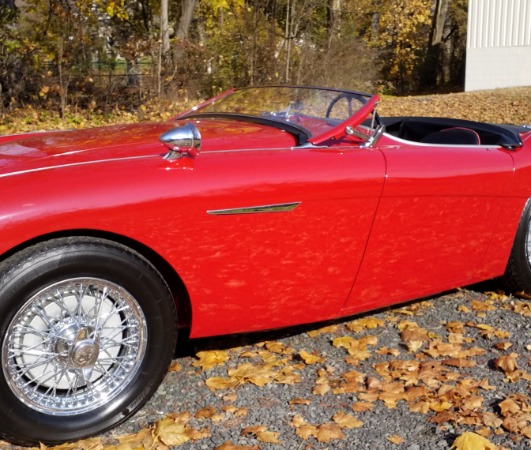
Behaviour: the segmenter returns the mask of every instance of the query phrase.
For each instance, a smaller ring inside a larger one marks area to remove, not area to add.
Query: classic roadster
[[[350,315],[500,276],[513,290],[531,290],[531,128],[522,126],[496,125],[461,120],[415,117],[380,118],[376,112],[378,97],[345,90],[299,87],[233,89],[165,122],[0,137],[0,334],[2,366],[0,373],[0,436],[13,442],[25,444],[75,440],[110,429],[134,414],[150,397],[162,379],[175,350],[177,328],[186,328],[192,338],[276,328]]]

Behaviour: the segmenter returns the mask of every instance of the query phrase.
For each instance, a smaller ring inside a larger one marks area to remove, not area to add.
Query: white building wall
[[[465,91],[520,86],[531,86],[531,0],[469,0],[466,71],[465,86]]]

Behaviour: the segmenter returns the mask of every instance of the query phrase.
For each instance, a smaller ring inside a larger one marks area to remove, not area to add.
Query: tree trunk
[[[341,12],[341,0],[327,0],[327,27],[328,39],[327,46],[330,50],[335,31],[340,28]]]
[[[170,49],[169,31],[168,12],[168,0],[161,0],[160,11],[160,34],[161,46],[162,54],[166,54]]]
[[[430,41],[431,46],[433,46],[441,44],[448,10],[448,6],[449,0],[436,0],[435,5],[434,17],[433,19],[431,32]]]
[[[377,42],[379,38],[380,20],[380,0],[374,0],[373,4],[374,6],[374,10],[372,14],[371,27],[371,42],[375,43],[376,42]]]
[[[429,44],[426,55],[421,81],[421,87],[430,90],[444,82],[444,67],[442,67],[443,61],[443,33],[447,17],[449,0],[434,0],[434,11],[429,39]]]
[[[179,61],[182,55],[182,41],[184,41],[188,38],[191,25],[195,8],[197,4],[197,0],[183,0],[182,7],[181,16],[180,16],[176,32],[176,41],[174,49],[174,63],[175,67],[179,67]]]

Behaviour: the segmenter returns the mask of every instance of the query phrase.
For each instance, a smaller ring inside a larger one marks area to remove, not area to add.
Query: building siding
[[[465,90],[492,89],[496,88],[531,85],[531,0],[469,0],[467,47],[467,60]]]

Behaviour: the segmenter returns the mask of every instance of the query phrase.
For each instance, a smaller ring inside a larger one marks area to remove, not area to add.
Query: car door
[[[351,296],[344,309],[345,313],[381,306],[422,296],[485,279],[485,273],[481,266],[489,264],[488,258],[493,251],[493,234],[505,205],[509,200],[513,178],[513,163],[509,152],[498,147],[412,144],[381,146],[387,165],[387,178],[364,259]],[[494,271],[504,268],[498,261]]]
[[[385,164],[381,151],[344,145],[339,148],[297,148],[202,152],[195,160],[184,159],[174,162],[175,179],[186,192],[171,207],[173,211],[166,213],[168,229],[182,229],[172,242],[171,254],[166,255],[181,276],[191,298],[192,310],[192,336],[219,334],[278,327],[336,317],[347,298],[362,258],[384,183]]]

